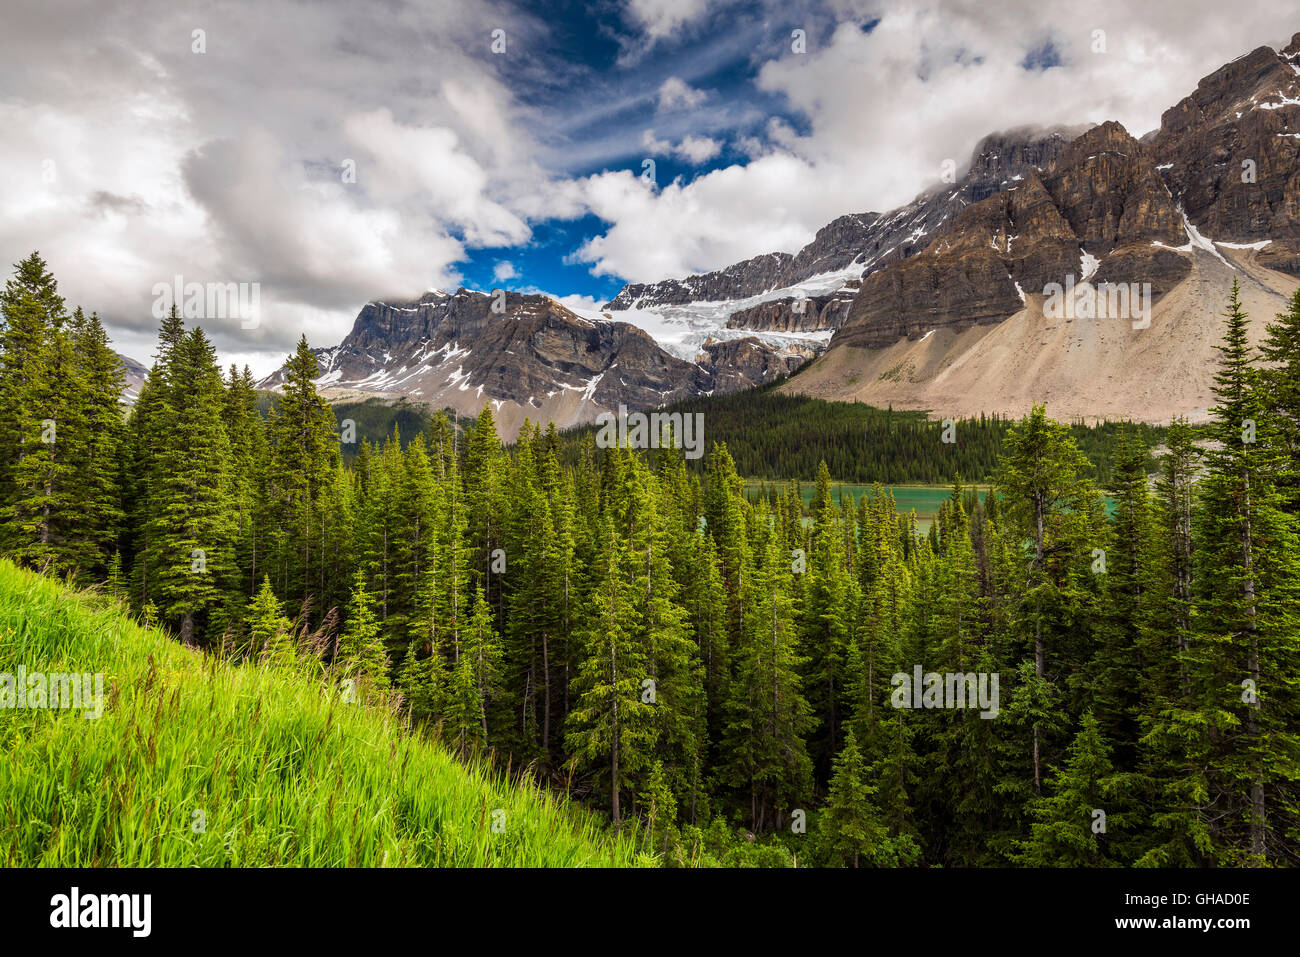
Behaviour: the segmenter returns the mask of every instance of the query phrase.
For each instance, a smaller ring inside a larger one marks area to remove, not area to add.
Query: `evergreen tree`
[[[163,620],[177,624],[181,640],[188,645],[198,641],[198,619],[216,605],[231,583],[231,549],[234,531],[230,503],[230,452],[224,422],[224,387],[213,348],[201,330],[196,328],[181,339],[167,359],[164,391],[152,416],[146,531],[148,536],[149,594],[158,604]]]
[[[368,684],[381,688],[389,687],[388,661],[378,623],[375,618],[373,598],[366,589],[364,572],[357,570],[354,580],[348,619],[339,641],[337,657],[349,674]]]
[[[870,862],[876,849],[885,838],[885,828],[880,824],[878,812],[871,802],[876,789],[867,781],[866,766],[853,731],[849,729],[846,735],[844,747],[834,761],[834,772],[831,778],[827,806],[819,818],[822,845],[827,862],[833,866],[850,866],[857,868],[865,861]]]
[[[323,560],[318,544],[320,517],[319,499],[338,451],[334,417],[327,403],[317,393],[314,383],[320,368],[303,335],[286,364],[283,384],[273,408],[269,425],[269,459],[267,467],[267,502],[270,526],[279,532],[274,547],[275,575],[287,600],[303,600],[320,591]]]
[[[1300,777],[1300,621],[1300,579],[1295,518],[1287,513],[1277,477],[1286,469],[1286,449],[1274,417],[1266,409],[1248,342],[1248,320],[1241,306],[1235,280],[1225,314],[1227,321],[1214,388],[1216,399],[1210,432],[1214,444],[1205,452],[1206,473],[1201,483],[1197,530],[1196,669],[1210,744],[1209,803],[1218,813],[1215,841],[1226,863],[1258,865],[1297,860],[1293,838],[1298,824],[1294,782]]]
[[[579,636],[566,743],[576,760],[609,780],[611,814],[616,830],[622,823],[621,792],[632,786],[645,767],[653,735],[651,706],[642,699],[642,682],[647,675],[647,651],[633,637],[637,629],[625,543],[617,535],[611,515],[606,516],[600,528],[599,551],[593,570],[596,574],[585,624]]]
[[[284,616],[282,603],[275,596],[268,577],[264,576],[261,588],[248,605],[247,618],[252,653],[278,663],[293,662],[294,650],[290,635],[293,624]]]
[[[1092,867],[1115,866],[1117,862],[1109,855],[1107,834],[1111,828],[1122,827],[1125,821],[1113,811],[1112,801],[1116,792],[1110,753],[1101,733],[1099,722],[1090,713],[1084,715],[1080,730],[1069,747],[1066,765],[1051,778],[1048,796],[1037,799],[1031,808],[1033,820],[1029,839],[1020,844],[1019,864],[1036,867]]]

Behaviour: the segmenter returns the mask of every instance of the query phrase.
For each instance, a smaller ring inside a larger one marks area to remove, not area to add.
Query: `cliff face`
[[[492,295],[460,289],[454,295],[435,291],[409,303],[370,302],[360,311],[350,334],[336,347],[316,351],[321,373],[317,384],[335,393],[353,392],[404,396],[471,413],[488,401],[510,413],[516,426],[526,414],[536,419],[550,418],[564,425],[592,420],[600,411],[614,411],[621,404],[634,409],[654,407],[709,392],[748,388],[788,372],[803,359],[749,339],[716,344],[691,363],[666,352],[643,330],[622,322],[596,322],[578,316],[548,296],[506,293],[503,312],[494,312]],[[262,380],[261,387],[274,388],[283,383],[283,369]]]
[[[1230,63],[1203,79],[1193,93],[1163,113],[1161,128],[1150,143],[1165,182],[1199,232],[1216,240],[1240,243],[1270,242],[1259,254],[1261,264],[1300,277],[1300,36],[1298,32],[1281,52],[1264,46]]]
[[[766,301],[732,312],[727,321],[727,328],[780,333],[793,335],[839,329],[847,319],[850,307],[860,286],[860,280],[850,280],[839,290],[829,295],[808,297],[788,297]]]
[[[796,254],[775,253],[762,255],[711,273],[648,284],[628,284],[603,309],[613,310],[743,299],[792,286],[812,277],[851,269],[858,278],[923,250],[943,226],[964,208],[1008,187],[1035,168],[1045,166],[1063,150],[1079,129],[1056,128],[1044,131],[1024,129],[990,135],[975,148],[966,173],[950,185],[939,186],[901,208],[886,214],[870,213],[843,215],[819,230],[813,240]]]
[[[1104,123],[1075,138],[1047,165],[1008,189],[965,208],[918,254],[865,277],[845,321],[825,353],[786,388],[825,397],[967,414],[988,410],[1021,415],[1032,402],[1047,401],[1059,415],[1129,417],[1160,421],[1179,414],[1202,416],[1210,403],[1224,298],[1233,280],[1239,280],[1255,337],[1295,289],[1300,272],[1300,37],[1298,33],[1282,51],[1262,47],[1214,71],[1190,95],[1164,113],[1160,129],[1137,141],[1117,123]],[[1150,285],[1151,301],[1140,326],[1100,312],[1095,315],[1050,308],[1053,294],[1068,281],[1094,289],[1102,283]]]
[[[1185,277],[1190,266],[1174,249],[1189,242],[1181,213],[1157,172],[1151,151],[1128,134],[1119,123],[1107,122],[1077,137],[1041,174],[1032,171],[1014,187],[967,208],[922,254],[866,278],[845,323],[831,345],[885,346],[904,336],[914,338],[939,327],[967,328],[981,323],[1000,322],[1023,307],[1027,294],[1043,294],[1048,284],[1072,281],[1149,282],[1157,299]]]

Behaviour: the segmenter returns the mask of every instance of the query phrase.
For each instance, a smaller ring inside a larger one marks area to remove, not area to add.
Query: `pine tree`
[[[13,277],[8,280],[0,299],[0,503],[12,503],[16,494],[14,469],[28,451],[34,410],[33,393],[43,375],[48,335],[62,326],[66,313],[63,299],[58,294],[57,283],[37,251],[15,265]],[[0,539],[0,545],[11,548],[15,543]]]
[[[389,688],[388,661],[378,623],[375,618],[373,598],[366,589],[364,573],[359,570],[355,573],[347,623],[339,640],[337,656],[348,674],[367,684],[383,689]]]
[[[265,561],[264,518],[259,505],[265,493],[264,480],[267,452],[265,426],[257,407],[258,397],[251,372],[246,365],[240,373],[233,364],[229,370],[225,395],[225,423],[232,456],[231,492],[235,523],[233,563],[238,572],[237,589],[242,595],[250,595],[254,592],[261,568]]]
[[[339,451],[334,418],[329,406],[318,394],[313,381],[319,376],[319,366],[303,335],[286,364],[284,381],[272,411],[268,432],[270,449],[266,476],[270,526],[280,531],[274,557],[276,577],[287,599],[304,600],[320,590],[320,576],[323,557],[317,547],[320,521],[319,498]]]
[[[246,618],[248,625],[252,654],[279,663],[288,663],[294,661],[294,651],[290,635],[292,624],[284,615],[282,603],[275,596],[268,577],[264,576],[261,588],[249,604]]]
[[[1277,477],[1285,470],[1286,450],[1276,422],[1266,408],[1247,338],[1248,325],[1235,280],[1225,315],[1227,321],[1214,388],[1216,400],[1209,432],[1215,443],[1205,452],[1206,474],[1201,483],[1196,541],[1196,667],[1210,739],[1210,802],[1221,816],[1214,838],[1225,863],[1257,865],[1299,860],[1292,840],[1298,823],[1293,784],[1300,775],[1300,649],[1295,637],[1300,631],[1300,566],[1295,518],[1286,512]]]
[[[780,827],[789,810],[804,806],[812,787],[812,764],[807,752],[806,737],[817,721],[804,695],[801,672],[807,662],[800,654],[791,591],[791,572],[788,560],[780,551],[780,537],[764,524],[763,563],[747,572],[745,602],[751,610],[744,620],[747,630],[733,652],[736,665],[722,743],[729,779],[748,796],[750,824],[756,832]]]
[[[69,333],[63,328],[50,328],[27,374],[17,456],[9,475],[10,497],[0,521],[0,536],[15,559],[36,568],[60,572],[74,570],[77,548],[67,540],[67,531],[74,522],[76,463],[87,439],[84,394]]]
[[[1102,535],[1102,511],[1098,496],[1087,477],[1090,467],[1070,436],[1069,428],[1048,418],[1042,406],[1035,406],[1030,414],[1008,432],[996,482],[1004,521],[1011,532],[1027,538],[1032,549],[1018,582],[1013,627],[1020,643],[1032,651],[1034,683],[1051,683],[1054,677],[1082,672],[1081,660],[1088,651],[1077,621],[1086,613],[1090,590],[1096,587],[1091,570],[1092,550]],[[1039,720],[1031,723],[1028,747],[1034,794],[1041,794],[1045,761],[1057,746]],[[1028,698],[1042,703],[1064,689],[1039,689]],[[1037,705],[1029,710],[1042,713]]]
[[[1125,425],[1119,432],[1112,475],[1115,512],[1110,527],[1111,534],[1100,556],[1104,558],[1104,606],[1099,616],[1097,647],[1088,671],[1090,707],[1106,739],[1118,743],[1116,758],[1121,767],[1131,767],[1135,758],[1146,648],[1145,616],[1151,604],[1146,593],[1153,583],[1153,537],[1155,532],[1145,469],[1145,453],[1134,428]]]
[[[867,780],[867,769],[852,728],[846,734],[844,746],[836,758],[829,788],[828,803],[818,819],[824,857],[830,865],[860,867],[864,860],[870,862],[876,849],[886,836],[877,811],[872,802],[876,789]]]
[[[577,666],[573,678],[566,744],[581,766],[588,767],[609,780],[611,816],[616,830],[622,823],[621,793],[633,786],[638,774],[645,768],[654,733],[649,704],[642,700],[642,682],[647,674],[647,651],[633,637],[637,629],[625,544],[615,531],[612,515],[607,514],[601,525],[598,554],[593,570],[595,578],[584,627],[578,635]]]
[[[1032,822],[1029,840],[1019,843],[1018,864],[1034,867],[1104,867],[1117,865],[1109,851],[1108,830],[1126,825],[1126,820],[1113,811],[1116,788],[1110,754],[1095,716],[1084,714],[1080,730],[1069,747],[1066,763],[1049,781],[1048,796],[1037,799],[1031,807]]]
[[[197,619],[217,604],[231,586],[231,555],[234,533],[230,503],[230,453],[224,422],[224,387],[212,345],[198,327],[178,342],[167,361],[164,391],[152,415],[146,527],[150,584],[148,594],[157,601],[164,621],[178,622],[179,638],[188,645],[198,640]]]
[[[124,462],[125,423],[121,404],[124,375],[122,362],[113,351],[97,314],[86,319],[78,308],[74,313],[72,345],[81,383],[80,435],[74,436],[75,444],[69,459],[74,480],[71,484],[67,534],[71,563],[96,580],[106,574],[110,555],[116,554],[123,517],[121,478]]]
[[[1296,289],[1288,303],[1285,311],[1277,315],[1275,321],[1266,326],[1266,336],[1259,348],[1260,356],[1266,364],[1259,370],[1261,394],[1265,408],[1273,422],[1285,460],[1277,477],[1278,488],[1285,500],[1285,506],[1292,515],[1300,513],[1300,289]]]

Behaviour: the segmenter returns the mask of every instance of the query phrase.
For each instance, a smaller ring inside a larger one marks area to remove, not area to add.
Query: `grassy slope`
[[[345,703],[308,675],[275,668],[234,665],[187,650],[159,631],[143,629],[103,599],[72,593],[58,584],[0,562],[0,671],[104,672],[104,716],[88,721],[81,711],[0,709],[0,866],[623,866],[636,862],[630,840],[611,837],[597,818],[550,795],[458,762],[438,746],[403,731],[398,719],[383,709]],[[500,834],[492,830],[495,809],[505,810]],[[196,834],[198,809],[204,812],[206,828]]]

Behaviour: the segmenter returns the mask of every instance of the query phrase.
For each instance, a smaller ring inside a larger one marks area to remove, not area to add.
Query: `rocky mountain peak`
[[[615,310],[750,298],[794,286],[812,278],[838,272],[853,273],[844,277],[857,279],[921,251],[962,208],[1011,187],[1033,169],[1047,167],[1083,127],[1025,127],[988,135],[975,147],[966,172],[956,183],[936,185],[907,205],[885,214],[872,212],[844,215],[819,229],[813,240],[796,254],[774,253],[756,257],[713,272],[650,284],[629,284],[601,308]]]
[[[1244,244],[1267,242],[1259,257],[1262,264],[1300,276],[1300,163],[1300,37],[1299,33],[1281,52],[1263,46],[1229,63],[1202,79],[1193,92],[1163,114],[1160,130],[1150,143],[1157,167],[1175,200],[1196,228],[1211,240]]]

